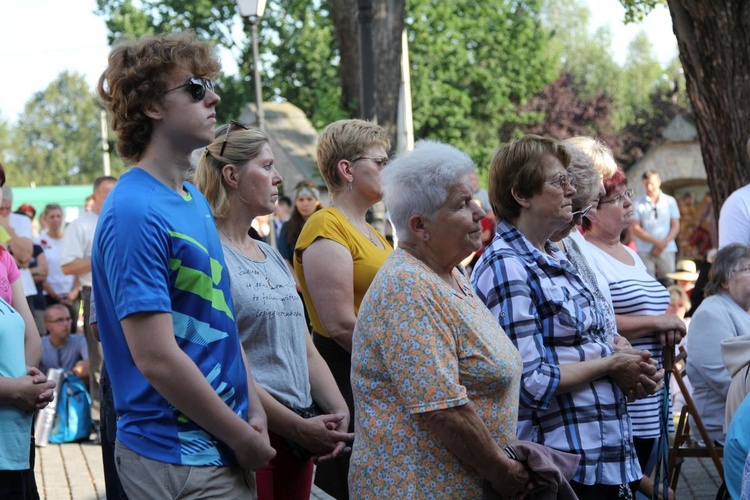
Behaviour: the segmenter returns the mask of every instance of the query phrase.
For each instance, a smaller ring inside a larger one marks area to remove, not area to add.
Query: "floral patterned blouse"
[[[422,498],[440,496],[447,498],[481,498],[481,477],[456,457],[415,415],[464,405],[471,401],[490,432],[501,447],[515,440],[522,360],[518,352],[487,309],[477,298],[464,274],[456,268],[454,275],[463,293],[454,290],[423,263],[403,250],[395,250],[378,273],[362,303],[353,337],[352,377],[355,405],[355,438],[349,475],[350,494],[357,498]]]

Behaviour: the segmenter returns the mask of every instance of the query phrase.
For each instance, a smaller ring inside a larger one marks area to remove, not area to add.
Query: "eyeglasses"
[[[165,91],[164,94],[183,88],[187,88],[195,102],[199,102],[204,99],[207,89],[214,91],[214,84],[212,80],[202,77],[191,77],[187,82],[181,85]]]
[[[609,200],[605,201],[600,201],[598,205],[610,204],[619,205],[624,199],[626,196],[628,199],[632,199],[634,193],[633,189],[629,188],[622,193],[616,196]]]
[[[386,166],[389,162],[389,158],[384,156],[377,157],[365,156],[361,156],[355,158],[350,161],[353,163],[362,160],[370,160],[374,162],[378,167],[378,168],[382,168]]]
[[[583,218],[587,215],[592,208],[592,205],[588,205],[583,209],[572,213],[573,219],[574,219],[579,216]]]
[[[249,127],[239,122],[232,120],[230,120],[227,126],[226,133],[220,151],[219,156],[223,156],[227,142],[228,142],[229,134],[233,127],[240,128],[244,130],[249,130]]]
[[[73,318],[69,317],[65,317],[63,318],[58,318],[54,320],[49,320],[46,322],[57,324],[71,322]]]
[[[545,181],[549,184],[557,187],[565,191],[569,186],[573,185],[574,178],[572,174],[564,174],[560,173],[555,179],[550,181]]]

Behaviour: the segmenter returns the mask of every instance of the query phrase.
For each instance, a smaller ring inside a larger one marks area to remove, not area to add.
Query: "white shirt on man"
[[[725,201],[721,209],[718,223],[719,229],[719,249],[733,243],[741,243],[746,245],[750,244],[750,184],[749,184],[734,191]]]
[[[63,237],[62,246],[62,253],[60,263],[62,266],[68,264],[79,258],[90,258],[92,251],[93,241],[98,220],[98,214],[89,211],[82,214],[67,227]],[[92,286],[92,280],[90,271],[79,276],[81,286]]]

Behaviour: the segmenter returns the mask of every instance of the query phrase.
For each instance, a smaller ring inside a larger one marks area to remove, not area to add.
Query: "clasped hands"
[[[613,355],[615,363],[611,376],[614,381],[623,391],[630,402],[647,397],[660,391],[663,387],[664,369],[657,369],[657,363],[651,356],[651,352],[644,350],[625,349],[616,351]]]

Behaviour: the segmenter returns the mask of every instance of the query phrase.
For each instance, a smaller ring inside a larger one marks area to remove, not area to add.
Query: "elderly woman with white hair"
[[[419,141],[414,151],[401,155],[381,173],[385,198],[400,244],[383,265],[362,302],[353,338],[352,381],[355,403],[355,437],[349,477],[350,493],[362,498],[432,497],[438,489],[451,498],[481,498],[483,479],[506,497],[527,493],[530,478],[522,463],[509,459],[501,449],[515,438],[522,358],[473,291],[459,263],[480,246],[482,210],[473,200],[469,176],[474,164],[467,155],[450,146],[430,141]]]

